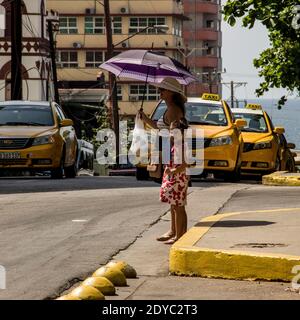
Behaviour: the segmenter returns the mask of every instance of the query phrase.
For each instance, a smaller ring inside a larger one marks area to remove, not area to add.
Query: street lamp
[[[197,50],[206,50],[208,49],[208,45],[203,46],[205,47],[197,47],[190,49],[186,45],[182,50],[181,48],[177,48],[177,49],[184,57],[184,65],[187,69],[188,67],[188,57],[192,54]],[[187,85],[186,87],[185,85],[184,90],[185,95],[187,95]]]

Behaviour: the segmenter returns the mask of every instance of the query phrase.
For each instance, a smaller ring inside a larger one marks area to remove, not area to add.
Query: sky
[[[259,87],[260,79],[258,76],[258,70],[253,65],[253,59],[259,57],[259,53],[269,47],[269,42],[266,28],[258,22],[256,23],[254,28],[250,30],[241,26],[241,23],[237,23],[235,27],[232,27],[222,20],[222,32],[223,44],[222,46],[223,70],[226,69],[226,73],[222,73],[222,82],[230,82],[231,80],[239,82],[248,82],[247,87],[243,86],[235,90],[235,96],[239,99],[250,99],[257,98],[255,94],[255,89]],[[274,89],[264,95],[263,98],[270,99],[276,99],[287,93],[282,89]],[[223,97],[226,99],[230,97],[230,89],[223,85]],[[222,0],[223,5],[226,1]]]

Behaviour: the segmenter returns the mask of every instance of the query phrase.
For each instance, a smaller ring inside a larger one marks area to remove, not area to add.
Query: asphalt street
[[[55,296],[105,263],[115,254],[127,248],[142,232],[153,224],[168,210],[168,206],[163,205],[158,201],[159,185],[152,182],[137,182],[134,177],[79,177],[72,180],[53,180],[46,178],[0,178],[0,264],[5,267],[7,275],[7,290],[0,290],[0,299],[43,299]],[[206,183],[205,188],[214,184]]]
[[[167,229],[169,220],[164,217],[169,207],[158,202],[159,185],[152,182],[137,182],[134,177],[79,177],[72,180],[53,180],[46,178],[0,178],[0,265],[5,267],[7,275],[7,290],[0,290],[0,299],[40,299],[55,298],[85,278],[100,266],[106,263],[114,257],[130,258],[139,269],[142,275],[149,276],[152,284],[154,277],[164,276],[158,282],[160,296],[171,297],[167,290],[171,285],[167,265],[169,247],[156,242],[154,237]],[[215,213],[268,208],[296,207],[299,201],[297,188],[284,188],[266,187],[259,185],[254,181],[243,181],[238,184],[223,183],[212,180],[208,181],[194,182],[190,192],[194,194],[192,203],[193,213],[188,206],[189,228],[201,218]],[[195,279],[190,282],[192,287],[209,282],[210,292],[200,290],[199,297],[220,299],[220,285],[225,281],[215,280]],[[177,278],[175,282],[179,285],[182,298],[186,297],[195,298],[190,292],[198,293],[185,285],[187,280]],[[282,297],[283,286],[268,284],[260,287],[265,298],[270,288],[274,293],[274,297]],[[241,292],[244,286],[241,282],[229,281],[226,286],[232,289],[230,298],[237,298],[233,291]],[[136,290],[132,298],[155,298],[155,294],[146,296],[145,291]],[[156,261],[150,252],[163,255],[164,261]],[[254,287],[246,284],[250,288],[249,297],[253,296],[255,291]],[[247,298],[247,290],[242,296]],[[162,280],[167,281],[164,287]],[[144,289],[148,288],[145,281]],[[138,251],[134,249],[137,245]]]

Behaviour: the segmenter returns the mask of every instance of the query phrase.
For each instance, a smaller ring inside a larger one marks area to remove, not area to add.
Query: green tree
[[[299,14],[296,10],[296,5],[300,4],[299,0],[228,0],[223,9],[224,20],[234,27],[237,18],[242,18],[242,25],[247,28],[252,29],[256,21],[260,21],[267,29],[270,42],[270,47],[262,52],[258,58],[254,59],[254,65],[259,71],[259,76],[263,78],[259,87],[256,91],[257,96],[261,96],[271,88],[284,88],[290,93],[295,93],[300,96],[300,37],[299,18]],[[287,98],[287,94],[278,101],[278,108],[285,104]]]

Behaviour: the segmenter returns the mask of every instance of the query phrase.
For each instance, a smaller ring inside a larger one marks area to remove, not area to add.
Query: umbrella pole
[[[148,80],[149,72],[149,67],[148,65],[147,72],[146,80],[145,84],[143,94],[142,102],[140,110],[143,111],[143,107],[146,93]],[[151,50],[152,52],[154,45],[154,43],[152,43]]]

